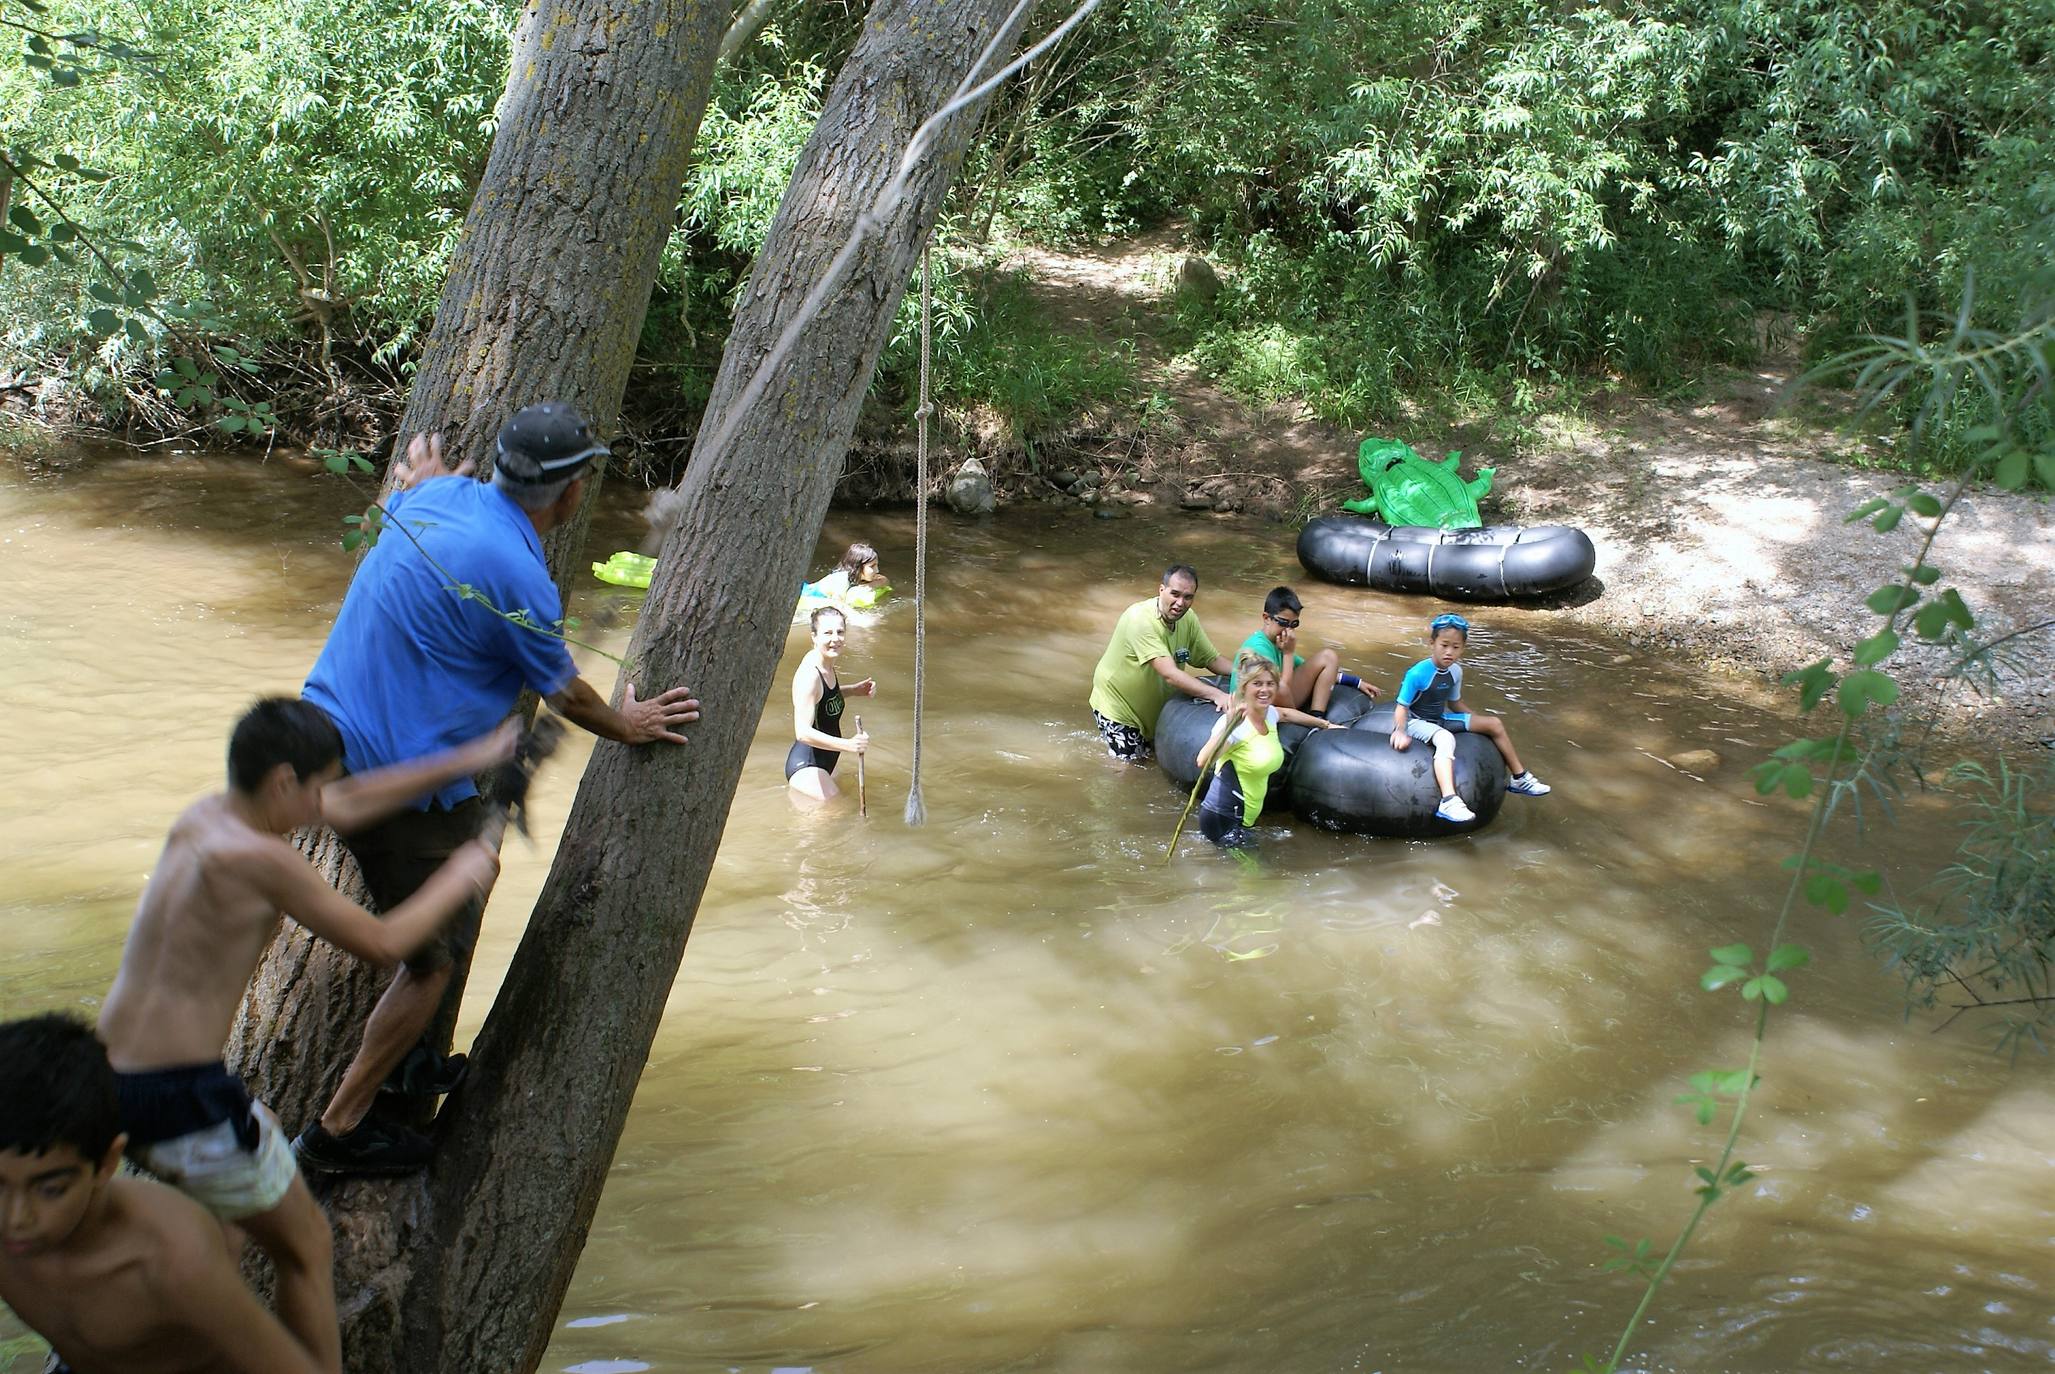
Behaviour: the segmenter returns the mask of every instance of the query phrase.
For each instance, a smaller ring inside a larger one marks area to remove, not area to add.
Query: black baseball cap
[[[497,436],[496,468],[510,480],[523,485],[546,485],[580,475],[595,459],[609,455],[610,449],[594,436],[588,424],[570,404],[559,402],[544,402],[519,409],[504,425]]]

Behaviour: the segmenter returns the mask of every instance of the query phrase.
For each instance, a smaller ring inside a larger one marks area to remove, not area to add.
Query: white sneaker
[[[1548,795],[1553,789],[1535,777],[1530,770],[1515,776],[1509,780],[1508,791],[1526,796],[1535,797]]]
[[[1477,816],[1460,797],[1453,795],[1442,799],[1435,813],[1438,818],[1454,823],[1463,824],[1475,821]]]

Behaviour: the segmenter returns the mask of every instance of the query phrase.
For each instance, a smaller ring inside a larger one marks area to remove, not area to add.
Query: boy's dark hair
[[[300,781],[341,759],[344,745],[335,723],[317,707],[296,698],[261,698],[246,711],[233,728],[228,753],[228,775],[231,786],[243,793],[253,792],[279,763],[290,764]]]
[[[1300,612],[1303,608],[1301,600],[1289,586],[1278,586],[1269,592],[1265,599],[1263,610],[1264,615],[1273,617],[1280,611]]]
[[[1159,585],[1167,586],[1171,579],[1181,574],[1191,579],[1195,588],[1199,585],[1199,577],[1197,571],[1193,566],[1183,563],[1176,563],[1168,567],[1163,574]]]
[[[39,1155],[56,1146],[70,1145],[89,1161],[102,1160],[118,1133],[120,1112],[114,1078],[105,1049],[90,1026],[73,1017],[52,1013],[0,1024],[0,1151]]]
[[[850,573],[853,577],[861,572],[867,566],[880,561],[878,553],[873,546],[866,542],[858,541],[849,546],[838,565],[838,569]]]

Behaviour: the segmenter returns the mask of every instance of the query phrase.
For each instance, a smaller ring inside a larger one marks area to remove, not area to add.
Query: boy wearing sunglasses
[[[1299,710],[1318,718],[1325,718],[1336,685],[1357,687],[1374,700],[1378,690],[1340,667],[1338,655],[1331,647],[1318,650],[1309,661],[1295,652],[1297,636],[1302,620],[1302,602],[1289,586],[1277,586],[1267,595],[1257,631],[1248,637],[1237,652],[1236,659],[1251,653],[1272,664],[1278,670],[1277,706]],[[1230,691],[1239,689],[1238,672]]]

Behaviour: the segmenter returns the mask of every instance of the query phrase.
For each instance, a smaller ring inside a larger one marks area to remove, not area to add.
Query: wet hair
[[[1466,642],[1470,623],[1462,616],[1454,613],[1444,613],[1434,617],[1430,623],[1430,642],[1444,630],[1452,629],[1458,632]]]
[[[809,633],[818,633],[823,617],[832,616],[840,620],[846,631],[847,623],[847,616],[840,607],[830,605],[814,608],[809,617]]]
[[[1188,564],[1178,563],[1169,566],[1163,574],[1159,585],[1167,586],[1173,578],[1181,574],[1191,579],[1195,589],[1199,586],[1199,577],[1196,569]]]
[[[114,1077],[104,1047],[87,1024],[71,1016],[51,1013],[0,1024],[0,1151],[36,1155],[58,1146],[71,1146],[92,1163],[103,1159],[119,1132],[120,1112]]]
[[[859,541],[851,544],[841,558],[838,569],[849,573],[852,578],[858,575],[869,565],[880,561],[878,553],[872,545],[866,542]]]
[[[1252,677],[1258,674],[1270,677],[1274,683],[1280,680],[1279,668],[1267,658],[1254,652],[1247,652],[1238,657],[1235,668],[1238,681],[1236,689],[1238,693]]]
[[[1300,612],[1303,608],[1301,600],[1289,586],[1278,586],[1268,593],[1265,599],[1263,610],[1264,615],[1273,617],[1280,611]]]
[[[319,708],[296,698],[272,697],[258,700],[243,714],[232,731],[228,753],[229,785],[242,793],[252,793],[278,764],[289,763],[300,781],[342,759],[343,741],[333,721]]]

